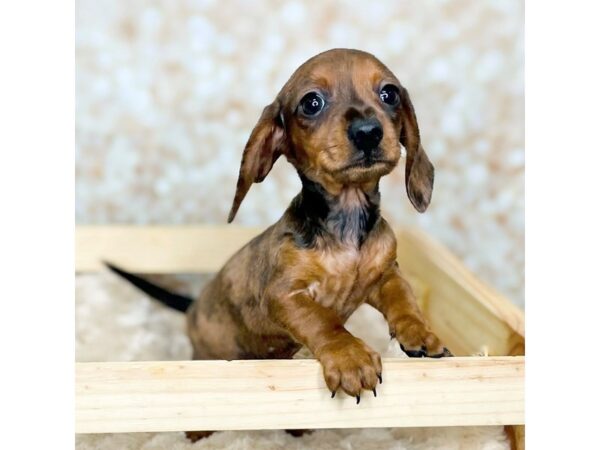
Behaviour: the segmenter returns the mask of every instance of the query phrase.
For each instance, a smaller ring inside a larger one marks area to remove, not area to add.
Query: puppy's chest
[[[343,317],[349,316],[358,306],[364,302],[369,291],[378,280],[385,265],[386,255],[362,251],[352,245],[331,251],[325,251],[320,255],[318,269],[314,279],[309,286],[309,292],[316,302],[333,309]]]

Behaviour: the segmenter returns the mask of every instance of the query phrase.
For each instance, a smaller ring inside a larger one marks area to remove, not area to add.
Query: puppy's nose
[[[351,123],[348,129],[348,135],[350,139],[354,144],[357,149],[367,153],[377,148],[383,136],[383,131],[380,122],[375,118],[369,118],[365,119],[354,119]]]

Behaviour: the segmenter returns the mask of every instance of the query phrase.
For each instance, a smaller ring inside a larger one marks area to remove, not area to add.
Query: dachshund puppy
[[[403,277],[396,261],[396,240],[391,228],[380,214],[379,179],[394,169],[401,157],[401,144],[407,151],[405,178],[408,197],[419,213],[426,211],[432,195],[434,169],[421,145],[418,124],[408,93],[389,69],[372,55],[359,50],[333,49],[311,58],[296,70],[271,104],[265,107],[244,149],[236,191],[228,221],[232,221],[251,185],[263,181],[278,158],[283,155],[295,167],[302,182],[302,189],[280,219],[238,251],[206,286],[196,301],[169,293],[139,278],[113,267],[115,271],[168,305],[187,313],[188,332],[194,349],[193,359],[260,359],[291,358],[304,344],[321,363],[326,383],[333,396],[340,389],[359,400],[363,390],[375,391],[378,380],[382,380],[381,356],[345,329],[344,323],[362,303],[367,302],[383,314],[389,325],[389,330],[410,357],[438,357],[451,355],[425,322],[409,285]]]

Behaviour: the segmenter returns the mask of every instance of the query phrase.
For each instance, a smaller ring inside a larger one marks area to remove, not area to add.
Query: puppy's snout
[[[368,119],[357,118],[352,121],[348,129],[348,136],[358,150],[368,153],[377,148],[383,136],[383,130],[380,122],[375,118],[366,118]]]

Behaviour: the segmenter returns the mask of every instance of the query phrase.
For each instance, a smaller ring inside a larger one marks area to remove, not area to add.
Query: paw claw
[[[377,397],[377,393],[375,388],[371,391],[373,391],[374,397]]]
[[[331,396],[332,400],[335,396],[336,394],[336,391],[332,391]]]
[[[451,357],[454,355],[445,347],[444,346],[443,352],[438,354],[432,355],[429,356],[432,358],[438,358],[447,357]]]
[[[358,405],[360,402],[360,395],[357,395],[356,398],[357,399],[356,404]]]
[[[416,350],[407,349],[401,342],[400,347],[403,352],[409,357],[414,358],[420,358],[427,357],[434,358],[449,357],[454,356],[448,349],[447,347],[443,347],[443,351],[441,353],[431,354],[428,350],[426,345],[421,345],[420,349]]]
[[[421,349],[417,350],[407,350],[401,343],[400,346],[402,350],[408,357],[415,358],[421,358],[426,356],[427,355],[426,351],[426,347],[422,346]]]

